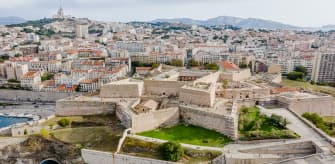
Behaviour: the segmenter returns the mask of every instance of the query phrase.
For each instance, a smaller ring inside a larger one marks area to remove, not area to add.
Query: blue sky
[[[205,19],[223,15],[240,17],[245,18],[251,17],[256,18],[262,18],[299,26],[318,26],[330,24],[335,24],[335,0],[63,0],[63,6],[66,14],[70,14],[77,17],[85,17],[96,20],[119,21],[125,22],[134,20],[143,21],[152,20],[158,18],[186,18]],[[29,19],[36,19],[46,17],[50,17],[55,14],[59,5],[59,0],[0,0],[0,16],[17,16]]]

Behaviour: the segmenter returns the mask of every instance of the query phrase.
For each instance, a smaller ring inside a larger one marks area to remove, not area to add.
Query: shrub
[[[213,63],[209,64],[207,64],[205,65],[205,69],[210,70],[219,70],[219,66],[217,64]]]
[[[172,59],[171,64],[173,66],[182,67],[183,65],[183,61],[178,59]]]
[[[71,120],[67,118],[63,118],[61,119],[57,122],[59,126],[60,125],[62,127],[66,127],[70,125],[71,121]]]
[[[303,79],[304,75],[304,73],[300,72],[292,71],[294,72],[290,72],[287,76],[288,79],[293,80]]]
[[[169,141],[171,142],[162,143],[164,144],[160,145],[160,150],[162,154],[163,159],[170,161],[176,161],[180,160],[183,155],[184,155],[184,151],[182,147],[179,143],[173,142]]]
[[[40,135],[44,138],[48,138],[49,136],[49,131],[43,128],[43,129],[40,130]]]
[[[276,127],[283,128],[285,128],[287,124],[287,120],[281,116],[273,114],[272,114],[270,118],[268,118],[269,123]]]

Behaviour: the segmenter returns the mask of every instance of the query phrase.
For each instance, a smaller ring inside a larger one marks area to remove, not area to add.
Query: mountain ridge
[[[228,25],[230,25],[238,27],[245,29],[266,29],[273,30],[277,29],[294,30],[335,30],[335,25],[327,25],[319,27],[301,27],[283,23],[276,21],[269,20],[257,18],[243,18],[231,16],[218,16],[218,17],[206,19],[207,20],[200,20],[188,18],[183,18],[161,19],[156,19],[149,22],[154,23],[162,22],[173,23],[179,23],[191,25],[215,26]]]
[[[5,17],[0,17],[0,25],[8,25],[22,23],[27,22],[25,21],[28,21],[23,18],[14,16],[9,16]]]

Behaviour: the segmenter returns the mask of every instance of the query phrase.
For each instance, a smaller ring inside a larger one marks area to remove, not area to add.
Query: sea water
[[[0,116],[0,128],[9,127],[7,126],[13,125],[19,123],[27,122],[27,121],[31,120],[31,118],[27,118],[15,117],[10,117]]]

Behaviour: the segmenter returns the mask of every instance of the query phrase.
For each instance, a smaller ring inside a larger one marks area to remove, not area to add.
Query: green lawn
[[[180,125],[175,126],[168,128],[164,128],[158,129],[151,131],[139,133],[139,135],[155,138],[182,143],[196,145],[204,146],[221,147],[230,142],[231,140],[230,138],[224,135],[217,132],[200,127],[189,125],[180,124]]]
[[[239,122],[239,127],[240,140],[250,140],[273,139],[280,139],[297,138],[300,136],[299,135],[287,129],[286,128],[287,121],[282,117],[281,116],[273,115],[269,117],[260,113],[259,109],[256,107],[251,107],[247,108],[245,107],[240,109]]]
[[[122,146],[121,153],[130,155],[135,156],[149,158],[163,160],[161,153],[159,149],[160,144],[152,142],[149,142],[132,138],[126,138],[123,145]],[[210,161],[219,156],[223,153],[218,151],[200,150],[195,150],[187,148],[184,148],[184,155],[180,161],[177,162],[189,164],[200,163],[210,163]]]
[[[334,123],[335,123],[335,116],[325,116],[327,117],[323,117],[323,119],[325,122]]]
[[[120,137],[121,137],[121,133],[120,132],[116,132],[112,129],[108,127],[83,127],[79,128],[70,128],[58,130],[53,131],[51,134],[54,138],[63,142],[77,145],[81,145],[82,147],[87,148],[104,151],[110,151],[114,152],[115,151]]]

